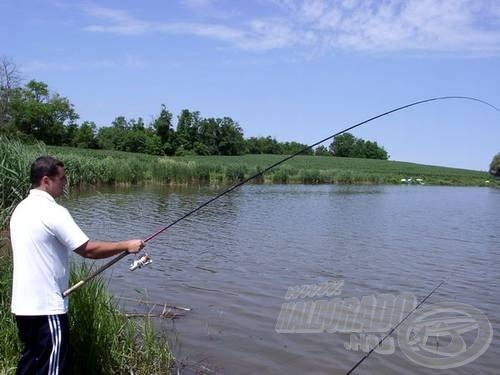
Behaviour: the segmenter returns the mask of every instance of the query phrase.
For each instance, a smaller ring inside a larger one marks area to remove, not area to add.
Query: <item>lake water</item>
[[[186,316],[158,327],[169,335],[177,358],[189,364],[201,362],[220,374],[344,374],[362,357],[363,352],[345,348],[351,339],[350,333],[277,333],[275,329],[282,304],[293,301],[284,299],[289,287],[343,281],[340,295],[331,297],[298,299],[294,301],[363,297],[370,295],[412,293],[420,300],[440,281],[446,281],[429,299],[423,307],[440,302],[453,302],[471,305],[482,312],[491,323],[493,330],[492,345],[477,359],[461,367],[445,370],[424,367],[410,360],[400,349],[396,339],[394,354],[373,353],[355,372],[361,374],[499,374],[500,360],[500,289],[500,190],[484,188],[410,186],[246,185],[212,204],[153,240],[146,246],[154,261],[149,267],[132,272],[128,271],[129,261],[122,261],[107,271],[111,290],[118,296],[139,299],[145,296],[151,301],[193,307]],[[138,187],[126,189],[103,188],[97,191],[75,192],[69,201],[63,202],[90,238],[105,240],[145,237],[160,227],[168,224],[217,193],[217,189],[207,187],[199,188]],[[131,309],[138,307],[129,301],[123,307]]]

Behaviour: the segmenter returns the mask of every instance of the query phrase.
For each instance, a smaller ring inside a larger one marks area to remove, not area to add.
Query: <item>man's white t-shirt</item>
[[[28,197],[21,202],[15,209],[10,219],[10,231],[13,253],[13,261],[14,267],[11,312],[17,315],[51,315],[67,313],[68,301],[62,297],[63,291],[67,289],[69,276],[69,253],[90,240],[74,221],[67,209],[56,203],[53,197],[46,192],[36,189],[32,189]]]

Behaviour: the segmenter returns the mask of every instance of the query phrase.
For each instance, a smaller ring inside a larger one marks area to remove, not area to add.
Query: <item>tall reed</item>
[[[129,320],[121,315],[112,297],[108,294],[103,279],[96,278],[71,296],[69,316],[71,336],[72,374],[110,374],[123,373],[146,374],[169,374],[174,362],[165,337],[156,335],[151,319],[147,318],[135,321]],[[36,157],[50,153],[65,162],[69,185],[105,183],[136,182],[144,177],[141,161],[131,159],[125,162],[117,157],[92,158],[76,153],[66,152],[56,153],[49,151],[44,145],[27,146],[15,140],[0,137],[0,308],[0,374],[15,373],[21,345],[17,336],[17,327],[10,310],[12,279],[12,254],[6,229],[12,210],[26,195],[30,187],[29,178],[29,166]],[[83,278],[90,270],[89,266],[84,262],[71,266],[71,275],[72,283]]]
[[[29,148],[19,141],[9,140],[0,136],[0,229],[6,226],[7,220],[16,204],[25,197],[30,185],[28,172],[31,162],[35,159],[37,155],[43,154],[44,150],[42,145],[33,146]]]
[[[13,316],[10,312],[12,277],[12,264],[11,253],[8,244],[7,234],[3,231],[0,238],[0,329],[1,333],[0,338],[0,373],[14,374],[17,366],[18,357],[21,350],[21,346],[17,334],[17,327]]]
[[[71,374],[106,374],[123,373],[146,374],[165,374],[169,373],[174,363],[166,338],[155,333],[151,318],[146,318],[135,321],[128,319],[121,314],[113,297],[108,294],[104,280],[98,276],[71,296],[69,313],[71,332],[71,341],[72,355],[80,360],[72,362]],[[85,262],[75,268],[73,264],[71,275],[71,285],[84,278],[91,272],[92,268]]]
[[[128,319],[121,314],[113,297],[108,294],[104,280],[98,277],[90,281],[71,296],[69,313],[70,331],[71,374],[118,374],[122,373],[145,374],[169,374],[175,365],[166,337],[156,334],[151,318],[142,318],[135,320]],[[0,244],[0,331],[0,374],[14,374],[21,349],[21,345],[17,335],[17,327],[10,309],[12,278],[12,265],[11,252],[4,232]],[[71,285],[88,275],[92,268],[83,261],[80,265],[72,264],[71,271]]]
[[[60,159],[65,163],[68,180],[71,186],[80,185],[154,183],[177,185],[202,184],[230,184],[252,176],[255,172],[282,159],[283,155],[206,156],[164,157],[132,153],[102,150],[90,150],[74,148],[36,145],[28,146],[0,137],[0,176],[6,177],[1,189],[3,202],[12,200],[11,196],[22,193],[25,187],[17,178],[21,170],[26,169],[35,157],[47,153]],[[357,184],[399,184],[402,178],[421,178],[428,184],[491,186],[499,184],[485,172],[393,161],[299,155],[267,173],[255,182],[260,183],[302,183],[311,184],[324,183]]]

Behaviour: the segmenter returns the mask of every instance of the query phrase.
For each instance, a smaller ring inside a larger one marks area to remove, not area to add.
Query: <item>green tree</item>
[[[17,66],[9,59],[3,56],[0,60],[0,130],[5,131],[10,124],[11,114],[11,105],[12,99],[16,92],[20,87],[21,78]]]
[[[264,154],[281,154],[283,153],[281,147],[282,146],[278,143],[276,139],[269,136],[266,137],[261,139],[262,143],[262,150]]]
[[[173,155],[175,152],[175,133],[172,124],[172,113],[169,112],[164,104],[162,104],[160,113],[158,117],[153,120],[152,125],[153,130],[154,128],[155,134],[160,138],[161,147],[166,155]]]
[[[265,137],[252,137],[246,140],[246,148],[250,154],[282,154],[282,149],[280,143],[270,136]]]
[[[130,119],[127,123],[127,121],[120,117],[117,122],[117,126],[120,131],[119,141],[116,149],[123,151],[132,152],[146,153],[146,146],[148,135],[146,134],[146,130],[145,125],[142,118],[134,119]]]
[[[194,150],[196,154],[201,155],[217,155],[219,152],[218,144],[219,138],[219,121],[213,118],[209,118],[207,119],[201,119],[198,124],[197,134],[196,141],[194,145]]]
[[[142,132],[146,131],[145,130],[145,124],[142,118],[140,116],[137,120],[133,119],[130,120],[129,119],[127,128],[133,131]]]
[[[386,150],[375,142],[370,141],[366,141],[360,138],[355,137],[349,133],[345,133],[334,138],[334,139],[330,145],[330,151],[333,156],[342,157],[363,158],[388,160],[389,156]]]
[[[219,129],[218,146],[219,154],[224,155],[240,155],[245,153],[245,143],[242,129],[237,122],[228,117],[223,118],[218,120],[219,125]]]
[[[247,153],[252,154],[260,154],[262,153],[261,150],[258,137],[251,137],[245,140],[245,148]]]
[[[281,149],[283,154],[294,154],[308,147],[308,145],[293,141],[291,142],[287,142],[281,143]],[[312,149],[308,149],[301,154],[306,155],[311,155],[314,153]]]
[[[98,132],[97,139],[98,147],[103,149],[116,150],[126,151],[126,135],[129,129],[128,122],[124,116],[118,116],[112,122],[111,126],[107,127],[101,127]]]
[[[500,153],[496,154],[498,155],[495,155],[490,165],[489,173],[496,177],[500,177]]]
[[[86,148],[97,148],[96,131],[97,128],[95,123],[90,121],[84,121],[76,131],[73,140],[73,145],[77,147]]]
[[[366,158],[366,143],[363,139],[359,138],[355,138],[355,141],[349,157],[358,158]]]
[[[129,130],[131,131],[126,131],[119,147],[119,150],[123,151],[132,152],[145,153],[146,151],[147,136],[144,131],[136,130]]]
[[[65,126],[65,128],[64,135],[62,141],[62,145],[70,146],[74,146],[75,144],[75,138],[78,131],[78,125],[76,122],[72,122]]]
[[[125,117],[123,116],[118,116],[113,121],[111,125],[112,125],[112,127],[118,130],[126,130],[129,128],[128,123]]]
[[[97,135],[96,140],[98,147],[105,149],[112,149],[122,151],[153,154],[158,155],[163,155],[163,147],[160,136],[157,135],[154,127],[150,126],[146,127],[142,118],[127,120],[124,116],[119,116],[112,122],[112,126],[100,128]]]
[[[378,146],[377,142],[366,141],[364,145],[364,157],[370,159],[376,159],[387,160],[389,156],[385,149],[382,147]]]
[[[330,152],[333,156],[342,157],[349,157],[353,154],[356,138],[350,133],[344,133],[334,138],[329,148]]]
[[[182,146],[182,150],[187,151],[193,150],[195,142],[198,142],[198,131],[199,125],[201,121],[200,113],[197,111],[191,112],[185,108],[178,117],[178,120],[176,134],[176,149]]]
[[[330,154],[330,153],[327,148],[323,145],[320,145],[315,149],[314,154],[317,156],[329,156]]]
[[[98,131],[96,138],[97,142],[99,148],[108,150],[112,150],[116,149],[116,144],[115,144],[117,137],[117,131],[115,128],[111,127],[101,127]]]
[[[162,144],[161,139],[158,135],[153,132],[146,132],[145,146],[145,153],[155,155],[162,155],[164,152]]]
[[[18,130],[23,133],[32,135],[37,139],[52,145],[60,145],[67,141],[67,131],[66,126],[72,126],[79,117],[69,100],[56,94],[50,94],[47,84],[32,80],[24,88],[16,90],[11,101],[11,124]]]

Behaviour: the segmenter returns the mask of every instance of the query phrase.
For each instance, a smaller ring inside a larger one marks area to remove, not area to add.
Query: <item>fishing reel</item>
[[[152,260],[150,256],[145,252],[143,256],[133,261],[129,268],[130,271],[134,271],[135,269],[144,267],[152,263]]]

